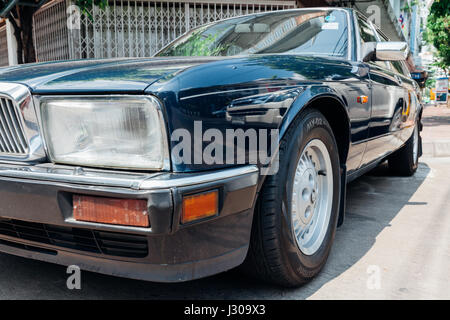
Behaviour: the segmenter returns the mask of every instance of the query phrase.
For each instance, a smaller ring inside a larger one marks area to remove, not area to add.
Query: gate
[[[6,25],[0,27],[0,67],[9,66],[8,49],[7,42]]]
[[[48,61],[70,59],[69,47],[69,43],[67,23],[66,6],[65,0],[56,0],[48,3],[38,10],[33,17],[33,37],[35,48],[37,61]]]
[[[206,23],[240,15],[268,11],[296,8],[296,1],[238,0],[166,0],[162,1],[140,0],[123,0],[111,1],[107,7],[103,10],[95,6],[88,10],[88,14],[81,14],[79,27],[68,29],[67,24],[68,15],[67,10],[71,5],[70,0],[57,0],[40,9],[34,17],[34,34],[37,54],[39,61],[82,58],[146,57],[151,56],[164,46],[179,36],[191,29]]]

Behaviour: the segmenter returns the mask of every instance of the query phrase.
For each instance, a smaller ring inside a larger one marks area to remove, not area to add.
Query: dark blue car
[[[82,269],[124,277],[164,282],[184,281],[208,276],[239,266],[250,274],[280,285],[297,286],[314,277],[324,265],[331,249],[336,229],[344,220],[346,184],[386,160],[394,174],[410,176],[416,171],[421,150],[421,105],[416,95],[417,85],[411,78],[405,64],[407,45],[401,42],[390,42],[378,28],[354,10],[337,8],[312,8],[253,14],[212,23],[189,32],[148,59],[87,60],[31,64],[0,69],[0,252],[66,265],[77,265]]]

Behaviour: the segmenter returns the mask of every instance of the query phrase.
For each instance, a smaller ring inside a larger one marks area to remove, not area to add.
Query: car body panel
[[[281,138],[299,111],[315,98],[326,95],[337,99],[345,109],[351,124],[351,143],[357,143],[367,138],[370,113],[370,105],[358,105],[357,96],[369,94],[368,68],[359,63],[320,57],[308,57],[292,55],[261,55],[259,56],[241,57],[212,62],[193,67],[168,80],[164,78],[157,80],[146,89],[147,93],[157,95],[166,107],[167,117],[170,133],[181,127],[193,132],[193,121],[202,121],[203,129],[216,128],[223,131],[229,128],[280,128]],[[192,171],[206,169],[200,166],[184,165],[174,166],[173,170]],[[280,110],[275,116],[255,117],[263,108],[266,112],[270,109]],[[357,169],[361,159],[353,149],[354,156],[350,165],[351,170]],[[236,106],[240,106],[240,114],[226,120]],[[248,108],[244,111],[243,104],[247,103]],[[221,166],[208,166],[208,169],[216,168]],[[357,146],[354,150],[361,150],[361,146]],[[267,99],[272,102],[269,107]]]
[[[216,58],[198,58],[194,59],[178,58],[173,59],[161,58],[132,59],[126,58],[124,59],[100,59],[54,62],[37,63],[0,69],[0,81],[6,81],[20,83],[28,86],[34,94],[46,94],[50,95],[61,94],[69,94],[122,93],[126,94],[135,93],[142,93],[150,84],[159,79],[181,71],[194,65],[204,63]]]

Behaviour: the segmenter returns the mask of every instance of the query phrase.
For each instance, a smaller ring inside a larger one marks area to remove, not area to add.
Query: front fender
[[[340,113],[344,116],[348,127],[348,132],[350,132],[350,120],[345,100],[341,98],[338,92],[332,88],[328,86],[310,86],[305,88],[304,92],[300,95],[297,98],[286,113],[281,123],[279,131],[279,136],[281,140],[295,119],[305,108],[310,107],[317,103],[319,99],[327,99],[334,102],[334,105],[338,105]]]

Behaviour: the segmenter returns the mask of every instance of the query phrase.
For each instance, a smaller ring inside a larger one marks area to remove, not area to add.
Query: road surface
[[[423,158],[415,176],[410,178],[392,177],[383,166],[351,183],[348,190],[348,200],[345,223],[337,232],[335,242],[327,264],[319,276],[307,285],[296,289],[281,289],[243,277],[239,272],[232,271],[204,279],[180,284],[159,284],[118,278],[82,271],[81,290],[68,290],[66,286],[67,275],[64,267],[8,255],[0,253],[0,299],[417,299],[450,299],[450,158]]]

